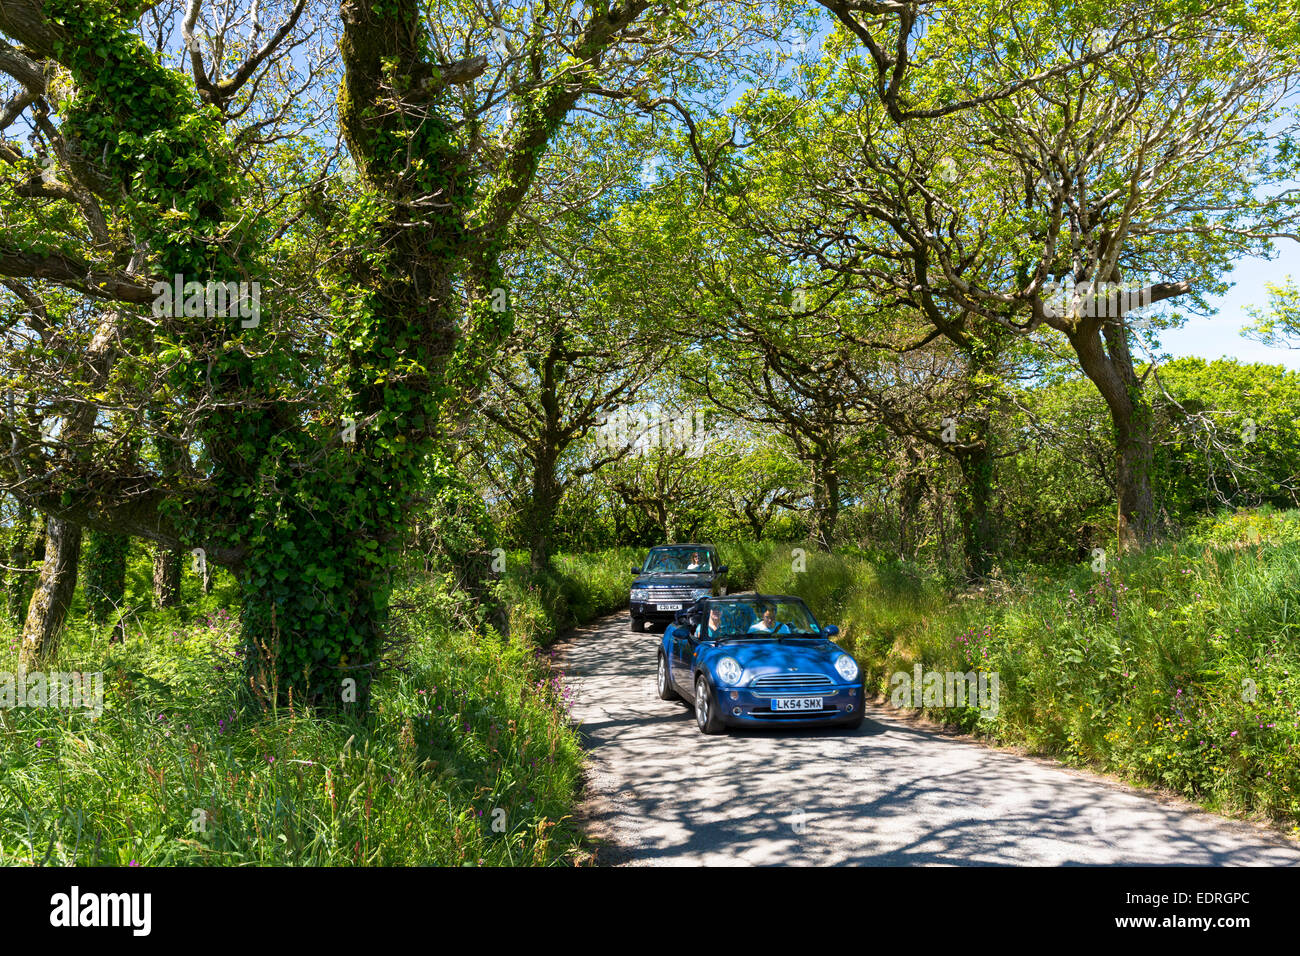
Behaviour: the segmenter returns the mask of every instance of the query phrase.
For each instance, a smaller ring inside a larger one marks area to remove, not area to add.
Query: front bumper
[[[782,726],[827,726],[854,721],[863,714],[864,685],[859,682],[854,684],[840,683],[805,691],[756,691],[744,686],[716,688],[712,690],[717,710],[727,725],[735,727]],[[803,698],[819,696],[822,700],[822,710],[779,711],[772,708],[772,698]]]
[[[678,601],[662,602],[664,604],[679,604],[678,608],[660,610],[660,604],[652,601],[630,601],[630,613],[632,617],[644,620],[665,623],[674,621],[678,610],[687,608],[694,604],[695,599]]]

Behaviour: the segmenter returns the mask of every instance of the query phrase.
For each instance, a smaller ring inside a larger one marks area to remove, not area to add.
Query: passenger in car
[[[712,640],[717,638],[721,633],[722,616],[721,609],[715,606],[711,608],[707,621],[702,622],[696,635],[703,639]]]

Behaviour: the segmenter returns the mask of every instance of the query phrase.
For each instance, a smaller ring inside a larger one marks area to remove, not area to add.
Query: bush
[[[759,571],[772,555],[783,549],[795,546],[775,541],[762,541],[758,542],[726,542],[717,546],[722,563],[728,566],[728,590],[734,592],[754,589]]]

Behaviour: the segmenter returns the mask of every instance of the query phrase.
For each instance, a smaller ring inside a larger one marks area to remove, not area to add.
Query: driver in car
[[[696,571],[709,570],[703,562],[699,552],[692,552],[688,563],[685,570],[690,571]]]
[[[751,633],[790,634],[789,626],[777,622],[775,608],[769,604],[763,606],[760,619],[750,626],[747,632]]]

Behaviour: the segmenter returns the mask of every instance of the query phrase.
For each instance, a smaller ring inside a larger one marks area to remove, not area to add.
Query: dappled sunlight
[[[843,729],[735,732],[717,738],[701,735],[686,704],[658,700],[653,687],[658,636],[629,634],[622,615],[579,630],[556,646],[573,693],[572,716],[579,721],[590,755],[590,828],[610,844],[603,854],[635,864],[736,865],[1300,865],[1299,848],[1258,828],[1172,804],[1085,773],[1059,767],[902,722],[882,708],[872,708],[858,732]]]

